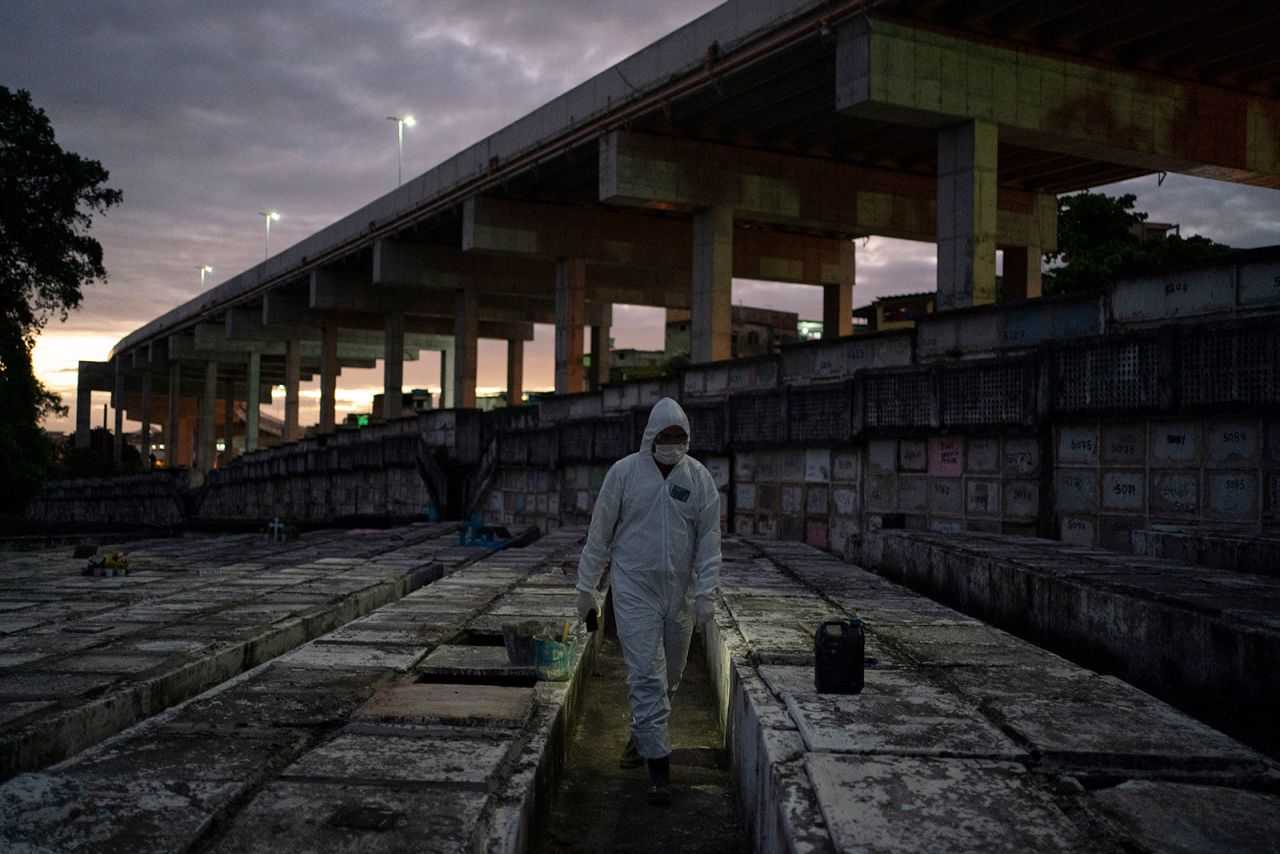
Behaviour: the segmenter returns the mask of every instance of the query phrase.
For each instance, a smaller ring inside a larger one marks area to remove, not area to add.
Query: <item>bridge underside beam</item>
[[[873,234],[903,239],[933,241],[937,231],[936,184],[930,176],[689,140],[618,131],[603,137],[600,144],[599,195],[602,202],[655,209],[688,211],[721,206],[733,209],[735,220],[815,229],[849,237]],[[1001,245],[1040,247],[1040,251],[1056,250],[1056,200],[1054,195],[1001,187],[996,201]]]
[[[1280,187],[1280,105],[1276,101],[1182,80],[1051,57],[1026,50],[996,46],[877,18],[856,17],[839,28],[837,36],[836,107],[849,115],[935,129],[971,119],[996,125],[1000,140],[1026,147],[1121,164],[1149,171],[1165,171],[1269,187]]]

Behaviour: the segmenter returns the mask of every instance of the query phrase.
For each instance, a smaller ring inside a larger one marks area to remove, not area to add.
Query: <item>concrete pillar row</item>
[[[1040,297],[1042,293],[1042,273],[1041,266],[1042,252],[1040,246],[1002,246],[1003,258],[1003,279],[1001,296],[1003,300],[1018,301]]]
[[[319,433],[333,433],[336,429],[336,391],[339,368],[338,359],[338,326],[330,324],[323,327],[321,337],[321,383]]]
[[[833,338],[846,336],[852,334],[852,294],[856,276],[856,254],[850,262],[851,269],[848,270],[848,282],[823,284],[823,338]]]
[[[995,271],[997,226],[997,129],[993,123],[969,120],[938,131],[937,244],[937,307],[942,310],[992,303],[996,297]]]
[[[189,464],[191,459],[179,457],[181,408],[181,367],[177,361],[172,361],[169,366],[168,389],[168,409],[165,427],[165,464],[169,469]]]
[[[476,404],[476,387],[478,352],[478,305],[477,294],[473,289],[467,288],[457,292],[455,300],[452,406],[458,408],[474,408]]]
[[[230,460],[234,455],[234,414],[235,404],[234,385],[229,378],[223,381],[223,399],[224,403],[223,422],[223,438],[225,459]],[[215,462],[217,457],[215,447]]]
[[[384,354],[384,377],[382,418],[387,421],[400,416],[402,409],[403,382],[404,366],[404,314],[400,312],[390,312],[385,317]]]
[[[247,363],[246,394],[246,418],[244,448],[246,454],[257,450],[259,442],[260,424],[261,364],[261,353],[254,350],[249,353]]]
[[[556,260],[555,275],[555,390],[557,394],[578,393],[584,390],[583,340],[586,310],[586,264],[582,259],[560,258]]]
[[[149,458],[151,453],[152,402],[152,376],[149,370],[142,374],[141,379],[140,407],[141,425],[141,455],[144,468],[150,468]]]
[[[196,431],[195,466],[197,471],[201,473],[208,472],[212,467],[214,458],[216,437],[215,430],[215,410],[217,395],[218,362],[214,361],[205,362],[204,379],[198,400],[198,411]]]
[[[591,347],[590,351],[591,371],[589,385],[591,390],[596,390],[609,382],[610,358],[610,350],[609,343],[611,326],[603,323],[596,323],[591,326]]]
[[[299,426],[299,398],[301,367],[301,340],[292,337],[286,342],[285,365],[285,413],[283,429],[283,438],[285,442],[295,441],[301,437]]]
[[[452,358],[450,349],[440,350],[440,393],[438,407],[443,409],[452,408],[454,400],[454,387],[451,369]]]
[[[523,401],[523,340],[517,339],[507,339],[507,394],[509,406],[520,406]]]
[[[731,208],[719,206],[696,211],[693,218],[693,254],[691,276],[691,359],[693,363],[704,363],[729,359],[732,354],[732,320],[731,315],[733,240],[733,221]]]
[[[125,387],[125,374],[117,359],[115,370],[112,397],[112,405],[114,409],[114,429],[112,449],[112,459],[117,464],[122,463],[124,442],[123,432]]]
[[[86,449],[90,447],[91,425],[92,388],[83,370],[78,374],[77,385],[75,448]]]
[[[178,465],[190,468],[194,465],[195,431],[196,426],[188,419],[180,419],[178,423],[177,436],[177,453]]]

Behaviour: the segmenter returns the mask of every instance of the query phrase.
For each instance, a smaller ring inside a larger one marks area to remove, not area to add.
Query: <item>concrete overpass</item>
[[[286,438],[297,437],[298,382],[318,374],[322,385],[320,431],[334,430],[336,380],[342,368],[384,363],[388,418],[400,393],[404,362],[426,349],[445,353],[444,406],[474,406],[477,338],[507,340],[511,400],[522,390],[522,348],[536,322],[555,322],[557,392],[577,392],[607,377],[607,335],[613,302],[692,309],[694,362],[729,358],[732,277],[794,282],[823,288],[825,335],[849,334],[855,265],[852,237],[875,234],[937,243],[937,305],[944,310],[995,301],[996,251],[1003,251],[1005,292],[1021,299],[1040,295],[1040,255],[1056,245],[1056,195],[1153,172],[1175,172],[1272,187],[1280,184],[1280,12],[1268,4],[962,2],[958,0],[852,0],[843,2],[732,0],[352,214],[141,327],[117,343],[107,364],[82,363],[76,441],[87,444],[90,389],[112,391],[119,454],[122,417],[163,424],[168,443],[202,470],[212,466],[217,401],[247,403],[246,448],[257,446],[257,409],[276,383],[286,387]],[[592,329],[594,378],[583,375],[584,328]]]

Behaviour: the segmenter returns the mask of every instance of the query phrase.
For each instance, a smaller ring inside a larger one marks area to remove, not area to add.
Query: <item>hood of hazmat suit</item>
[[[688,417],[677,402],[666,397],[653,405],[639,451],[618,461],[608,471],[597,498],[578,569],[577,589],[595,591],[607,563],[612,565],[611,585],[615,620],[629,673],[628,682],[633,716],[632,733],[637,749],[644,758],[659,758],[671,752],[665,723],[670,710],[668,692],[674,690],[684,670],[693,623],[692,605],[696,597],[712,597],[718,581],[721,558],[719,496],[712,476],[700,462],[686,455],[664,476],[653,456],[654,438],[673,424],[690,433]]]

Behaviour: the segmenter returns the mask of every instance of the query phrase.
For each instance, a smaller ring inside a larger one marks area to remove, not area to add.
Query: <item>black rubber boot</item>
[[[665,756],[658,759],[651,759],[647,760],[650,782],[647,798],[648,804],[666,806],[672,803],[670,787],[670,756]]]
[[[634,737],[629,739],[619,759],[619,767],[626,769],[631,769],[640,767],[645,764],[645,759],[639,754],[634,742]]]

